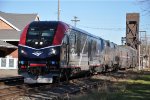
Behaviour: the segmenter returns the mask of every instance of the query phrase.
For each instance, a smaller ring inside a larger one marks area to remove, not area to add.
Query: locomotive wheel
[[[117,72],[119,69],[119,65],[117,64],[115,64],[113,68],[113,71]]]
[[[67,69],[62,69],[61,73],[63,73],[61,75],[63,76],[61,77],[63,81],[67,81],[68,82],[71,75],[71,69],[69,68],[65,68]]]
[[[109,67],[107,66],[109,65],[105,65],[104,68],[103,72],[108,72]]]
[[[60,83],[60,81],[61,77],[57,76],[53,76],[54,83]]]

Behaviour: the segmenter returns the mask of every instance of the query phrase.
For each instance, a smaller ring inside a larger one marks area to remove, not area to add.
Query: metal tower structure
[[[130,46],[135,49],[138,49],[139,41],[139,13],[127,13],[126,16],[126,45]]]

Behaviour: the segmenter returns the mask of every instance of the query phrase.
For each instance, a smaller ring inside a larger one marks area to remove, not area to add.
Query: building
[[[16,58],[17,60],[18,56],[18,50],[17,48],[21,32],[27,24],[28,24],[33,21],[39,21],[39,19],[38,14],[25,14],[11,13],[7,13],[0,11],[0,69],[3,64],[3,62],[7,62],[6,61],[2,61],[1,59],[10,58]]]

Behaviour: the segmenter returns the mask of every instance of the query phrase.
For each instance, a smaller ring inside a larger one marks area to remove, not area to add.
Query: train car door
[[[78,56],[81,54],[76,51],[78,51],[77,44],[77,35],[75,34],[77,34],[75,30],[71,30],[70,34],[69,35],[69,66],[74,67],[78,66],[78,60],[79,62],[78,57]]]
[[[88,60],[89,58],[88,62],[90,66],[92,59],[93,61],[92,52],[92,40],[89,36],[88,43]]]
[[[78,41],[79,40],[78,42],[80,42],[76,44],[78,44],[77,48],[78,46],[78,52],[80,53],[79,60],[79,65],[81,68],[81,70],[88,70],[89,69],[88,64],[88,36],[86,34],[82,33],[80,33],[79,37]]]
[[[62,42],[61,51],[60,55],[61,67],[65,67],[68,66],[69,60],[69,42],[68,35],[65,35],[63,41]]]

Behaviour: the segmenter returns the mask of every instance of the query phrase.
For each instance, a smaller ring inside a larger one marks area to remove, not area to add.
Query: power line
[[[80,27],[82,27],[90,29],[102,30],[106,30],[117,31],[125,31],[126,28],[110,28],[98,27],[92,27],[80,25]]]
[[[125,31],[127,29],[125,28],[120,28],[122,27],[118,28],[120,27],[116,28],[108,27],[109,28],[101,27],[93,27],[89,26],[79,25],[79,26],[84,28],[97,30],[101,30],[114,31]],[[140,29],[147,30],[149,30],[150,28],[146,27],[144,28],[140,27]]]

